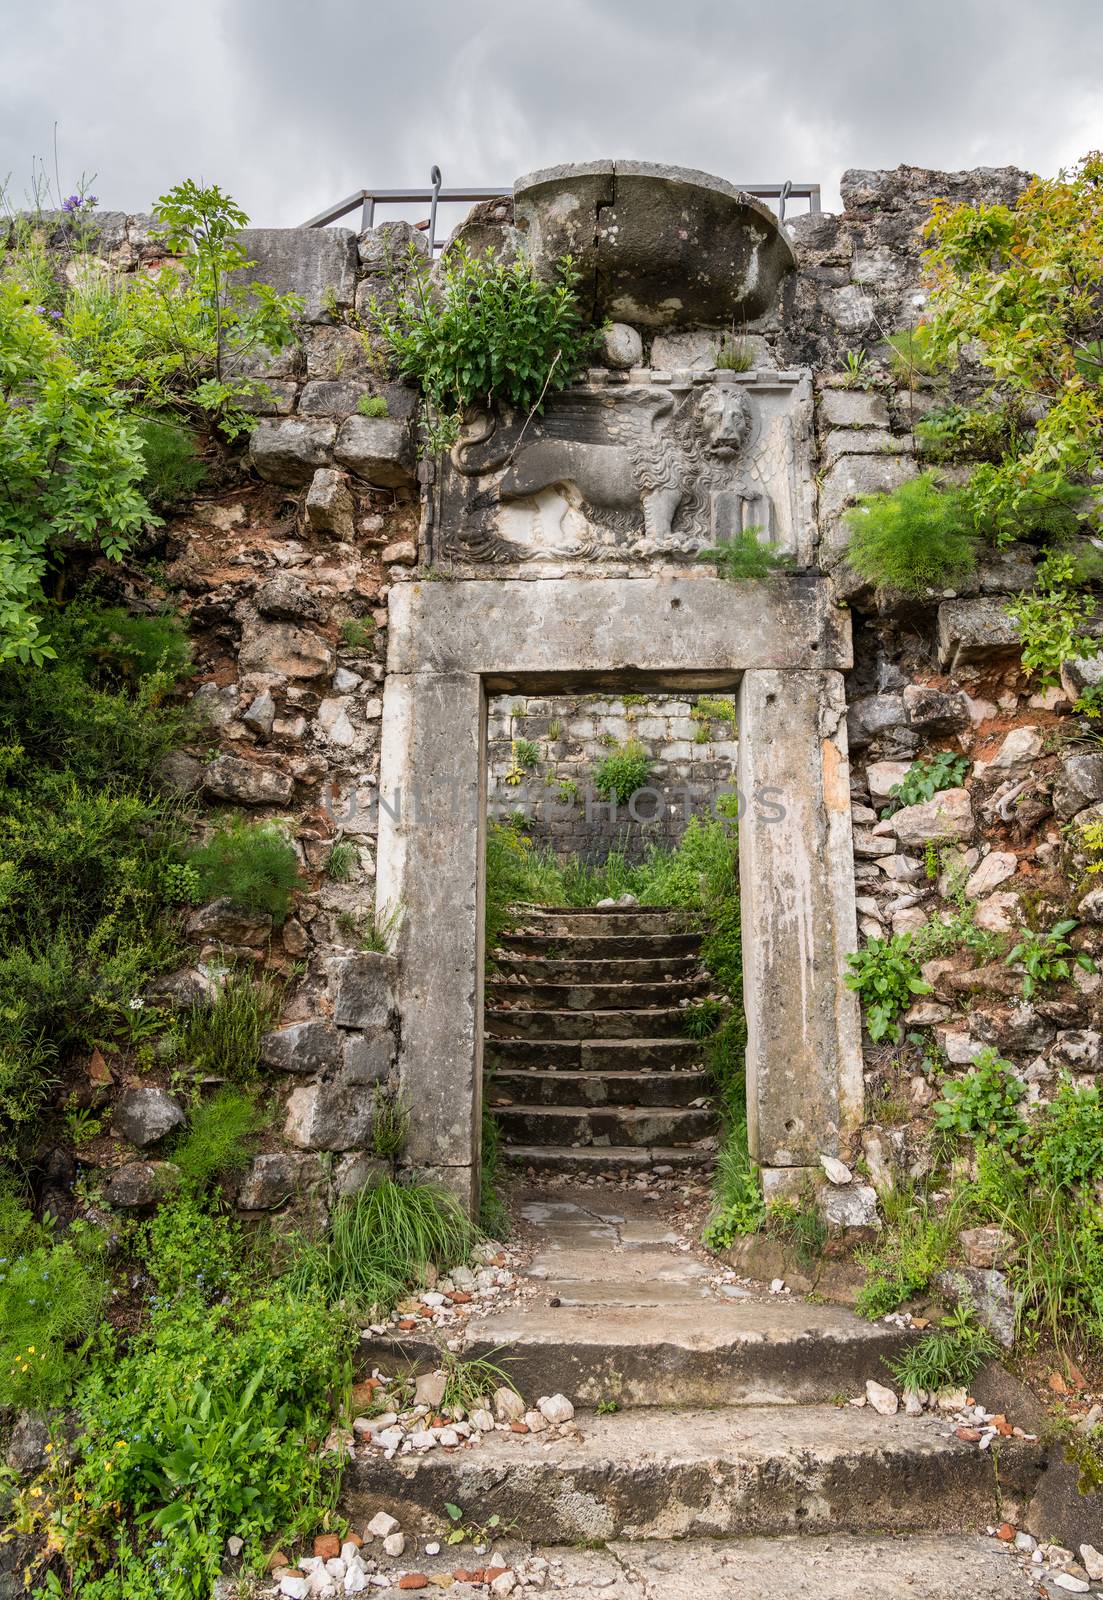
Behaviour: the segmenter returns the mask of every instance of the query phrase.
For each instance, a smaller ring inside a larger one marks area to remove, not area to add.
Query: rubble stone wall
[[[622,850],[632,862],[642,858],[651,844],[672,847],[680,839],[691,816],[711,816],[720,797],[736,793],[735,701],[723,696],[629,695],[598,694],[575,696],[504,696],[491,700],[488,710],[488,815],[503,818],[520,811],[529,821],[532,838],[563,855],[574,855],[588,862],[602,862],[611,850]],[[610,752],[632,742],[640,745],[652,762],[652,770],[634,803],[603,798],[594,787],[594,773]]]

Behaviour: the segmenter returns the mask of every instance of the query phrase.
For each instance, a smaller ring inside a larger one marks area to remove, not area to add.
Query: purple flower
[[[71,194],[61,203],[61,210],[66,214],[71,215],[82,210],[89,210],[95,207],[99,198],[93,195],[82,196],[78,194]]]

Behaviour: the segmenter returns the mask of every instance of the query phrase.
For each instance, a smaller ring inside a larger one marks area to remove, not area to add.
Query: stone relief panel
[[[810,374],[803,371],[712,372],[632,370],[627,376],[594,371],[587,381],[553,398],[542,416],[482,414],[471,420],[446,459],[436,487],[427,554],[429,561],[514,575],[605,569],[619,573],[693,564],[699,552],[749,529],[801,567],[812,560],[814,515],[811,439],[812,399]]]

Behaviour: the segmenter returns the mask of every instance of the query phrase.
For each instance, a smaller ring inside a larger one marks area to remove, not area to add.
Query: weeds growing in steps
[[[895,1361],[887,1363],[898,1388],[905,1393],[920,1390],[935,1393],[942,1389],[969,1385],[983,1364],[997,1354],[998,1346],[988,1331],[976,1323],[972,1306],[962,1305],[943,1318],[939,1327],[927,1334]]]
[[[429,1185],[403,1186],[384,1178],[334,1207],[326,1237],[307,1247],[290,1275],[291,1286],[305,1293],[317,1289],[330,1303],[341,1301],[363,1314],[382,1312],[392,1307],[411,1283],[421,1282],[427,1266],[447,1267],[466,1260],[478,1234],[453,1197]]]

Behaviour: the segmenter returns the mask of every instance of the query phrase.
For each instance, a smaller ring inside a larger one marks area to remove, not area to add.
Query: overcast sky
[[[538,166],[610,156],[663,161],[702,168],[735,181],[820,181],[827,209],[837,209],[839,174],[847,167],[892,167],[902,162],[948,168],[1015,163],[1047,174],[1103,142],[1103,4],[1098,0],[912,0],[551,0],[157,0],[0,0],[0,175],[21,202],[35,156],[45,156],[52,175],[55,120],[64,193],[90,172],[102,206],[138,211],[183,175],[218,182],[238,198],[257,225],[293,225],[359,187],[425,184],[434,161],[451,187],[501,185]]]

